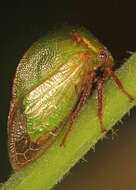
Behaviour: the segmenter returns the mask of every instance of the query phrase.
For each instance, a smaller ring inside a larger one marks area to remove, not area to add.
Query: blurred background
[[[1,103],[0,116],[0,183],[4,183],[13,172],[8,159],[7,144],[7,120],[10,100],[11,98],[11,90],[13,78],[18,62],[29,46],[41,36],[45,34],[55,26],[59,24],[66,24],[84,26],[94,34],[110,50],[115,59],[115,64],[118,65],[130,56],[128,52],[136,52],[136,19],[135,2],[126,0],[127,1],[121,0],[81,0],[63,0],[29,1],[19,0],[17,1],[5,1],[0,7],[0,81],[1,85],[0,96]],[[136,109],[134,108],[131,112],[122,119],[122,123],[118,123],[113,129],[120,128],[113,141],[111,133],[108,134],[108,138],[98,142],[98,143],[95,147],[95,152],[91,150],[85,156],[78,164],[70,170],[69,174],[64,177],[63,181],[54,187],[53,190],[91,190],[91,189],[95,190],[99,189],[104,190],[136,190],[136,117]]]

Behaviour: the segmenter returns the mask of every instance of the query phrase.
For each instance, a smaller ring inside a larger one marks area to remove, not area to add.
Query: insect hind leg
[[[87,100],[89,95],[90,95],[92,88],[92,84],[95,77],[96,76],[95,72],[92,72],[88,80],[87,81],[87,82],[82,93],[78,104],[77,105],[75,110],[70,120],[70,122],[67,130],[64,136],[60,145],[61,146],[65,147],[63,146],[65,146],[65,142],[72,128],[73,124],[77,118],[86,101]]]

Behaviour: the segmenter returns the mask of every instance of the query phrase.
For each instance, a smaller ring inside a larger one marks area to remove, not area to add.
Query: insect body
[[[45,37],[42,38],[33,45],[25,54],[18,65],[13,84],[11,105],[8,120],[8,135],[9,139],[8,143],[10,159],[13,169],[18,170],[38,157],[57,137],[69,119],[70,119],[69,127],[62,141],[61,146],[65,146],[66,139],[72,127],[73,122],[76,120],[89,95],[91,94],[93,85],[95,82],[98,93],[98,117],[100,122],[101,132],[105,131],[102,120],[102,85],[104,80],[111,76],[113,77],[120,90],[132,101],[133,99],[124,89],[119,80],[112,71],[111,69],[113,65],[113,59],[110,53],[93,35],[89,33],[83,28],[66,28],[63,30],[55,33],[51,33]]]

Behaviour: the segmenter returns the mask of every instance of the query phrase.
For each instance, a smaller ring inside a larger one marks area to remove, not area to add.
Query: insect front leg
[[[119,89],[121,90],[123,94],[125,94],[129,99],[131,104],[132,101],[133,103],[134,98],[125,90],[119,79],[112,70],[108,67],[106,67],[105,70],[105,72],[111,76],[114,80]]]
[[[110,76],[114,79],[115,82],[118,87],[122,92],[124,94],[129,98],[130,102],[132,102],[134,100],[132,96],[125,90],[119,79],[111,69],[110,67],[105,67],[104,72],[103,78],[99,79],[97,82],[96,87],[97,85],[98,101],[98,116],[101,128],[101,131],[104,132],[107,130],[104,127],[102,119],[102,98],[103,100],[102,95],[102,85],[105,80]]]
[[[103,103],[102,98],[103,100],[102,93],[102,89],[103,79],[102,79],[98,80],[98,81],[96,85],[97,85],[98,100],[98,118],[100,123],[101,131],[103,132],[107,131],[106,130],[104,127],[102,119],[102,101]]]

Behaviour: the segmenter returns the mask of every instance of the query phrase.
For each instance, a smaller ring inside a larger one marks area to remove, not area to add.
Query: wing
[[[74,55],[69,59],[65,65],[64,65],[53,75],[31,91],[30,93],[25,96],[23,103],[25,108],[24,113],[27,119],[27,129],[30,136],[33,140],[37,139],[39,137],[43,134],[47,132],[52,131],[55,127],[59,125],[60,122],[64,120],[64,119],[71,111],[78,100],[79,96],[85,76],[86,72],[86,68],[82,61],[82,53],[79,53]],[[76,90],[75,92],[75,87],[79,88],[78,89],[78,94]]]

